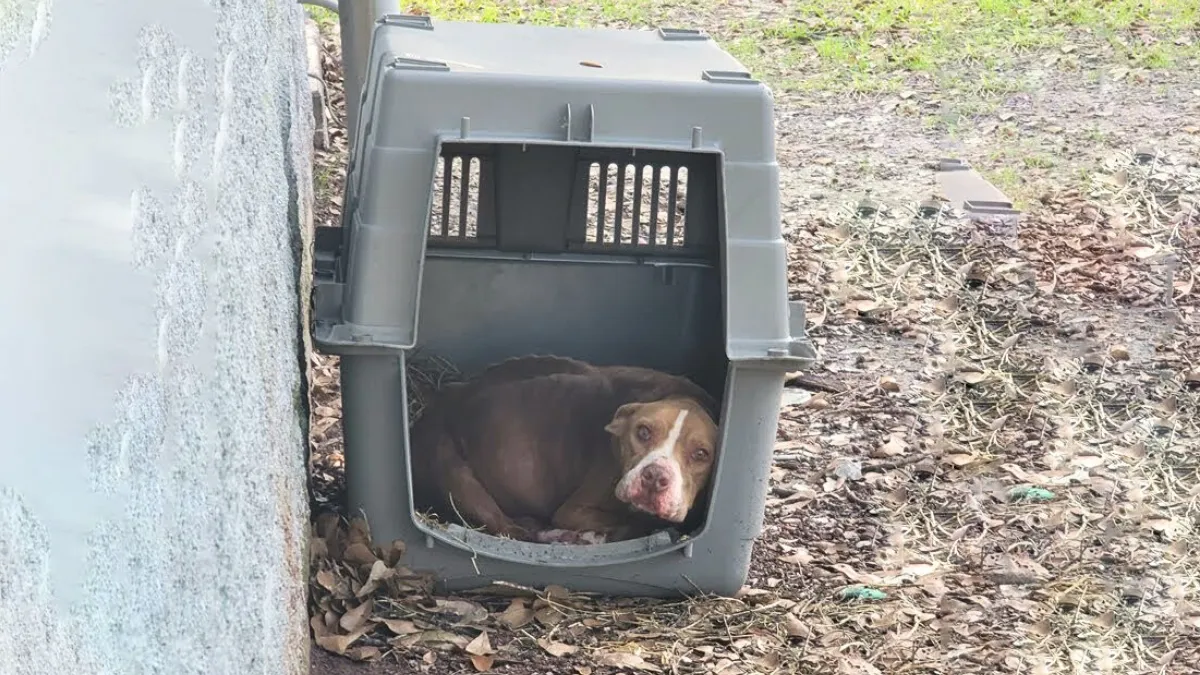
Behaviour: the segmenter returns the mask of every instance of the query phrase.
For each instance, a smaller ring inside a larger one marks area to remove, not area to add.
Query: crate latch
[[[697,29],[691,29],[660,27],[657,32],[662,40],[669,41],[705,41],[710,39],[708,35],[702,31]]]
[[[702,72],[702,78],[707,81],[717,84],[757,84],[758,82],[750,73],[742,71],[706,70]]]
[[[389,67],[393,69],[404,70],[418,70],[440,72],[448,72],[451,70],[448,64],[444,62],[424,59],[404,57],[398,57],[389,63]]]
[[[385,14],[377,20],[378,24],[405,28],[409,28],[421,30],[433,30],[432,17],[425,15],[397,14]]]

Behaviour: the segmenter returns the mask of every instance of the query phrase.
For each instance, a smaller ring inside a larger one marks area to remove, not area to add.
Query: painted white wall
[[[306,216],[311,173],[311,114],[304,59],[302,8],[292,0],[0,0],[0,674],[307,674],[304,556],[307,523],[297,282],[299,224]]]

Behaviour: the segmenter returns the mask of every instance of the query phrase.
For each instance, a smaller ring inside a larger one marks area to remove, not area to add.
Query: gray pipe
[[[400,0],[341,0],[339,15],[342,46],[342,65],[345,94],[347,130],[349,144],[353,149],[357,130],[360,103],[373,31],[378,18],[388,13],[400,13]]]
[[[305,4],[320,7],[336,13],[339,12],[338,0],[299,0],[300,4]]]

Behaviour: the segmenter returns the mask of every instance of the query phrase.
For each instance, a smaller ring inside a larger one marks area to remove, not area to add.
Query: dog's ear
[[[645,404],[634,402],[621,405],[615,412],[611,420],[605,427],[605,431],[615,436],[620,435],[627,430],[630,417]]]

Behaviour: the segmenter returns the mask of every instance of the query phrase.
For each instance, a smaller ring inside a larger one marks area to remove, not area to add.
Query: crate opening
[[[722,401],[727,368],[719,234],[723,231],[719,154],[712,153],[524,144],[453,143],[444,143],[434,173],[417,324],[417,346],[408,356],[410,425],[420,413],[421,399],[433,395],[441,382],[460,380],[509,357],[532,354],[568,356],[599,365],[637,365],[685,376]],[[697,533],[707,522],[707,498],[672,536],[656,535],[634,542],[570,547],[529,544],[534,548],[650,552],[682,546],[677,535]],[[471,549],[497,557],[512,557],[515,542],[472,533]],[[463,541],[440,524],[414,512],[414,525],[433,537]]]

